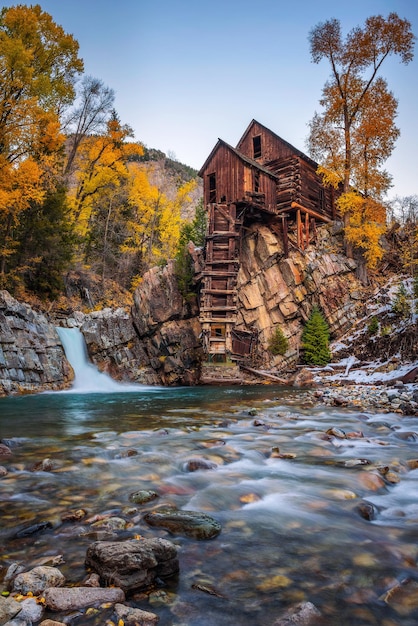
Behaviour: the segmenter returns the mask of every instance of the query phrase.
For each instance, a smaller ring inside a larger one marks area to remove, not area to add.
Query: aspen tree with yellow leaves
[[[80,144],[75,160],[76,167],[75,176],[76,183],[70,191],[69,196],[72,209],[72,218],[77,233],[82,237],[86,236],[94,207],[101,195],[121,185],[128,175],[127,163],[133,155],[141,155],[144,151],[140,144],[126,141],[132,134],[132,130],[127,126],[120,123],[114,112],[107,124],[107,134],[86,136]]]
[[[128,203],[131,210],[130,219],[126,221],[127,231],[127,236],[120,249],[127,255],[136,260],[138,278],[151,266],[166,261],[175,257],[179,243],[181,226],[183,221],[181,217],[182,210],[191,200],[190,195],[197,184],[195,180],[188,181],[179,186],[175,195],[172,199],[163,192],[159,186],[150,182],[150,172],[141,165],[132,164],[130,171],[130,181]]]
[[[30,6],[18,5],[10,8],[3,8],[0,13],[0,278],[1,286],[7,286],[7,272],[10,261],[19,246],[16,233],[25,213],[33,203],[41,203],[53,183],[58,154],[62,147],[64,138],[60,131],[59,114],[74,99],[74,81],[83,69],[83,62],[78,56],[78,44],[72,36],[65,33],[39,5]]]
[[[412,32],[410,22],[391,12],[386,19],[379,15],[367,18],[364,27],[354,27],[343,41],[339,20],[333,19],[319,24],[310,32],[310,44],[313,63],[318,63],[324,59],[329,62],[331,69],[330,77],[324,86],[320,103],[323,108],[323,113],[316,113],[310,124],[310,132],[308,143],[310,154],[323,165],[317,170],[323,175],[325,184],[342,187],[343,193],[338,202],[339,208],[345,219],[345,234],[348,242],[363,251],[369,267],[375,267],[383,253],[379,240],[385,229],[385,211],[381,200],[391,185],[391,176],[381,168],[392,152],[400,130],[394,124],[397,111],[397,102],[380,73],[382,65],[389,56],[396,55],[405,65],[412,60],[415,37]]]

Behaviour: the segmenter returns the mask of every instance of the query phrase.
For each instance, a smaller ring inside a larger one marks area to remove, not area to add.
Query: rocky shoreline
[[[418,415],[418,384],[405,384],[399,381],[392,386],[382,385],[364,385],[342,384],[330,386],[325,383],[314,390],[309,390],[307,394],[312,403],[321,404],[328,406],[340,406],[355,410],[384,413],[398,413],[404,415]]]

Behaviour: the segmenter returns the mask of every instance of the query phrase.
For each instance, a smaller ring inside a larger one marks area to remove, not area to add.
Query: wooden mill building
[[[259,220],[267,221],[271,228],[282,237],[284,252],[287,256],[291,247],[303,250],[316,239],[316,222],[330,222],[336,217],[335,200],[337,195],[334,189],[324,187],[321,177],[317,173],[318,164],[257,121],[252,120],[235,149],[220,138],[198,174],[203,178],[204,201],[208,214],[208,225],[205,248],[205,264],[202,276],[200,310],[204,348],[208,356],[208,360],[219,361],[245,356],[251,352],[255,338],[251,332],[239,332],[234,328],[237,309],[237,277],[240,259],[240,247],[244,223]]]

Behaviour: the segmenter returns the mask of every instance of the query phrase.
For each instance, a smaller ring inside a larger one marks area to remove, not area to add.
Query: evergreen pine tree
[[[411,312],[411,308],[410,303],[408,298],[408,294],[404,283],[401,282],[395,295],[395,298],[392,304],[392,312],[399,316],[403,318],[407,318]]]
[[[377,317],[374,316],[371,320],[368,326],[368,330],[369,334],[374,335],[378,332],[379,328],[379,323]]]
[[[330,361],[331,357],[329,349],[329,327],[323,315],[317,307],[314,307],[302,333],[302,348],[304,352],[304,360],[306,364],[319,365],[325,365]]]
[[[66,197],[66,188],[59,187],[54,191],[48,192],[42,204],[32,203],[18,227],[18,232],[20,244],[13,259],[15,271],[19,275],[24,287],[43,298],[52,299],[57,297],[64,287],[63,276],[67,272],[73,257],[73,251],[76,240],[72,226],[68,219],[68,209]]]
[[[284,355],[288,348],[288,340],[285,336],[281,328],[278,326],[271,337],[269,343],[269,351],[275,356],[280,355]]]
[[[194,220],[183,224],[180,231],[180,236],[178,250],[176,256],[176,262],[175,269],[180,291],[185,299],[194,295],[196,288],[193,282],[193,273],[192,260],[187,248],[189,242],[192,241],[196,246],[204,246],[207,221],[207,215],[201,200],[197,206]]]

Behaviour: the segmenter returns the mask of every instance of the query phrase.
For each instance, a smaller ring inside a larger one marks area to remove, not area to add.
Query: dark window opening
[[[260,172],[257,170],[255,170],[254,173],[254,190],[257,194],[260,190]]]
[[[214,173],[209,175],[209,203],[215,203],[216,201],[216,174]]]
[[[262,152],[261,147],[261,135],[259,135],[253,137],[253,158],[256,159],[260,157],[261,157]]]

